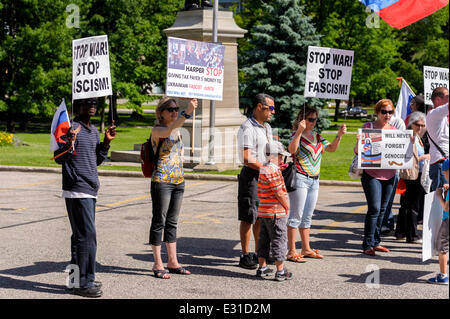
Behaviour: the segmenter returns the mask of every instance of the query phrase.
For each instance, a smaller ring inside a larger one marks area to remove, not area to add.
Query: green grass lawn
[[[49,131],[45,132],[29,133],[18,133],[14,136],[27,145],[15,146],[6,146],[0,147],[0,165],[34,166],[47,167],[60,167],[55,162],[50,160],[54,154],[49,150],[50,140]],[[326,180],[351,180],[348,176],[347,171],[353,157],[353,149],[355,141],[355,135],[349,134],[343,136],[339,149],[334,153],[324,153],[321,168],[321,179]],[[112,141],[110,151],[121,150],[131,150],[134,144],[144,142],[149,136],[152,129],[146,128],[138,128],[118,127],[116,140]],[[107,166],[103,165],[100,169],[140,171],[140,167],[132,166]],[[218,174],[230,175],[234,175],[238,174],[240,170],[227,170]],[[335,138],[335,134],[323,134],[323,136],[331,141]],[[219,172],[204,172],[208,174],[216,174]],[[100,134],[101,140],[103,140],[103,134]]]

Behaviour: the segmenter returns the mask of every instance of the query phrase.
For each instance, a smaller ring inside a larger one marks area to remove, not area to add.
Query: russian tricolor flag
[[[411,102],[415,95],[414,93],[404,79],[402,79],[402,83],[400,93],[395,111],[395,116],[402,119],[404,121],[406,118],[411,112],[412,111],[410,106]]]
[[[66,135],[70,127],[70,122],[66,106],[64,99],[63,99],[60,105],[56,111],[54,115],[51,127],[51,136],[50,147],[51,151],[58,150],[62,145],[66,143],[65,141],[61,139],[61,136]]]
[[[375,12],[387,23],[394,28],[400,29],[422,19],[447,5],[450,0],[358,0],[372,9]]]

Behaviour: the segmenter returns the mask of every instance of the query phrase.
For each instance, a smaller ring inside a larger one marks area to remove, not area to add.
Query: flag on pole
[[[412,100],[415,95],[414,93],[404,79],[402,79],[402,81],[400,93],[397,104],[395,110],[395,116],[402,119],[404,121],[409,114],[411,113],[411,109],[410,105]]]
[[[61,136],[66,135],[70,127],[70,122],[65,102],[64,98],[55,113],[53,119],[51,129],[50,150],[53,151],[57,150],[66,142],[60,138]]]
[[[400,29],[424,18],[449,4],[449,0],[358,0],[375,12],[387,23],[392,27]]]

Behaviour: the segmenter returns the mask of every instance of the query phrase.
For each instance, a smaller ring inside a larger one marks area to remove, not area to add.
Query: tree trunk
[[[14,114],[11,112],[7,112],[7,132],[11,133],[15,133],[15,125]]]
[[[336,99],[335,101],[336,105],[335,108],[334,121],[336,122],[338,121],[339,109],[340,101],[342,100]]]

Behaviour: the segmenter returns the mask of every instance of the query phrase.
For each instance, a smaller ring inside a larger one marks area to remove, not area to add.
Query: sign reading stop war
[[[349,98],[352,73],[352,68],[354,60],[354,51],[337,49],[322,47],[308,46],[307,66],[304,96],[306,97],[329,98],[345,100]]]
[[[224,68],[224,58],[225,46],[217,44],[169,37],[168,42],[167,71],[166,92],[167,96],[195,98],[214,100],[222,100],[223,92]]]
[[[109,51],[107,35],[98,36],[73,40],[73,71],[72,75],[73,81],[73,100],[80,99],[112,95],[112,89],[110,72]]]
[[[449,68],[443,68],[427,66],[424,66],[424,86],[425,104],[429,105],[433,105],[431,98],[432,93],[435,88],[440,87],[444,87],[449,88]]]
[[[358,133],[361,137],[358,146],[358,168],[363,169],[407,169],[412,167],[413,161],[413,145],[411,142],[411,138],[413,134],[412,130],[391,130],[369,129],[359,129]]]

